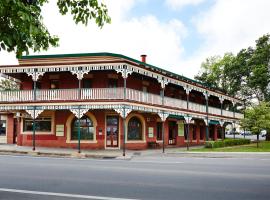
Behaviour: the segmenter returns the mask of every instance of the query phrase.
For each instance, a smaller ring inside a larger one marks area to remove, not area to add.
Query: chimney
[[[146,59],[147,55],[141,55],[141,62],[142,62],[146,63]]]

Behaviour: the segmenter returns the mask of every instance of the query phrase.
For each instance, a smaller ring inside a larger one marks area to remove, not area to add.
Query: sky
[[[43,19],[45,24],[51,33],[60,37],[60,45],[56,48],[51,48],[47,51],[32,53],[36,55],[53,54],[106,52],[122,54],[132,58],[140,60],[140,55],[146,54],[148,63],[187,77],[192,78],[199,72],[201,63],[208,57],[218,55],[222,55],[227,52],[231,52],[236,53],[242,49],[255,45],[255,40],[261,36],[270,32],[270,25],[269,21],[270,17],[270,0],[106,0],[102,1],[107,5],[112,20],[112,24],[107,24],[101,29],[96,26],[93,22],[87,26],[74,24],[71,15],[65,16],[60,15],[57,9],[56,0],[51,0],[43,8]],[[0,52],[0,65],[18,64],[14,54]]]

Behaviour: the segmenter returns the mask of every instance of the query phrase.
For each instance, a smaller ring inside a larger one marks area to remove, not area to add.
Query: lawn
[[[243,145],[227,147],[219,148],[207,148],[193,149],[189,151],[196,152],[270,152],[270,141],[264,141],[259,143],[259,148],[257,148],[256,143],[254,143],[247,145]]]

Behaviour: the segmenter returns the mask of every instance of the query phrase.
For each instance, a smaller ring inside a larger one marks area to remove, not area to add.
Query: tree
[[[7,79],[2,79],[0,82],[0,90],[18,90],[19,88],[19,84],[11,80]]]
[[[19,58],[24,52],[28,54],[30,48],[34,51],[46,50],[51,46],[58,46],[59,38],[56,36],[52,36],[44,25],[42,20],[41,9],[44,4],[48,2],[48,0],[0,0],[0,50],[8,51],[9,52],[14,51]],[[102,28],[105,23],[110,23],[111,20],[108,14],[107,6],[97,0],[58,0],[57,5],[61,14],[65,15],[70,12],[76,24],[81,23],[87,25],[89,20],[94,20],[97,25]]]
[[[256,42],[256,47],[248,47],[247,49],[243,49],[235,56],[231,53],[227,53],[222,57],[218,56],[207,58],[205,63],[204,61],[201,66],[201,72],[194,78],[207,84],[212,87],[218,87],[226,93],[232,96],[238,97],[246,100],[249,105],[256,98],[258,102],[265,101],[270,101],[270,35],[268,34],[259,38]]]
[[[268,102],[261,102],[260,104],[249,108],[245,110],[245,118],[241,120],[241,126],[246,129],[257,135],[257,148],[258,146],[259,135],[262,130],[267,130],[267,136],[270,132],[269,133],[270,127],[270,103]]]

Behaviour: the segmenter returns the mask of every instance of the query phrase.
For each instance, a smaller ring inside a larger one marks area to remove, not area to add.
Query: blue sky
[[[56,1],[51,1],[43,7],[43,12],[44,22],[51,33],[60,37],[60,45],[56,48],[51,48],[46,52],[36,52],[31,54],[52,54],[96,52],[106,52],[119,53],[139,60],[141,54],[147,54],[147,62],[170,71],[192,78],[199,72],[201,63],[208,57],[216,55],[222,55],[227,52],[237,53],[241,49],[255,44],[255,40],[264,34],[270,33],[270,11],[270,0],[112,0],[103,0],[109,9],[109,13],[112,19],[112,23],[99,30],[94,23],[90,23],[87,27],[80,25],[75,25],[71,16],[61,16],[58,11],[56,5]],[[0,64],[16,64],[17,62],[14,55],[0,52]]]

